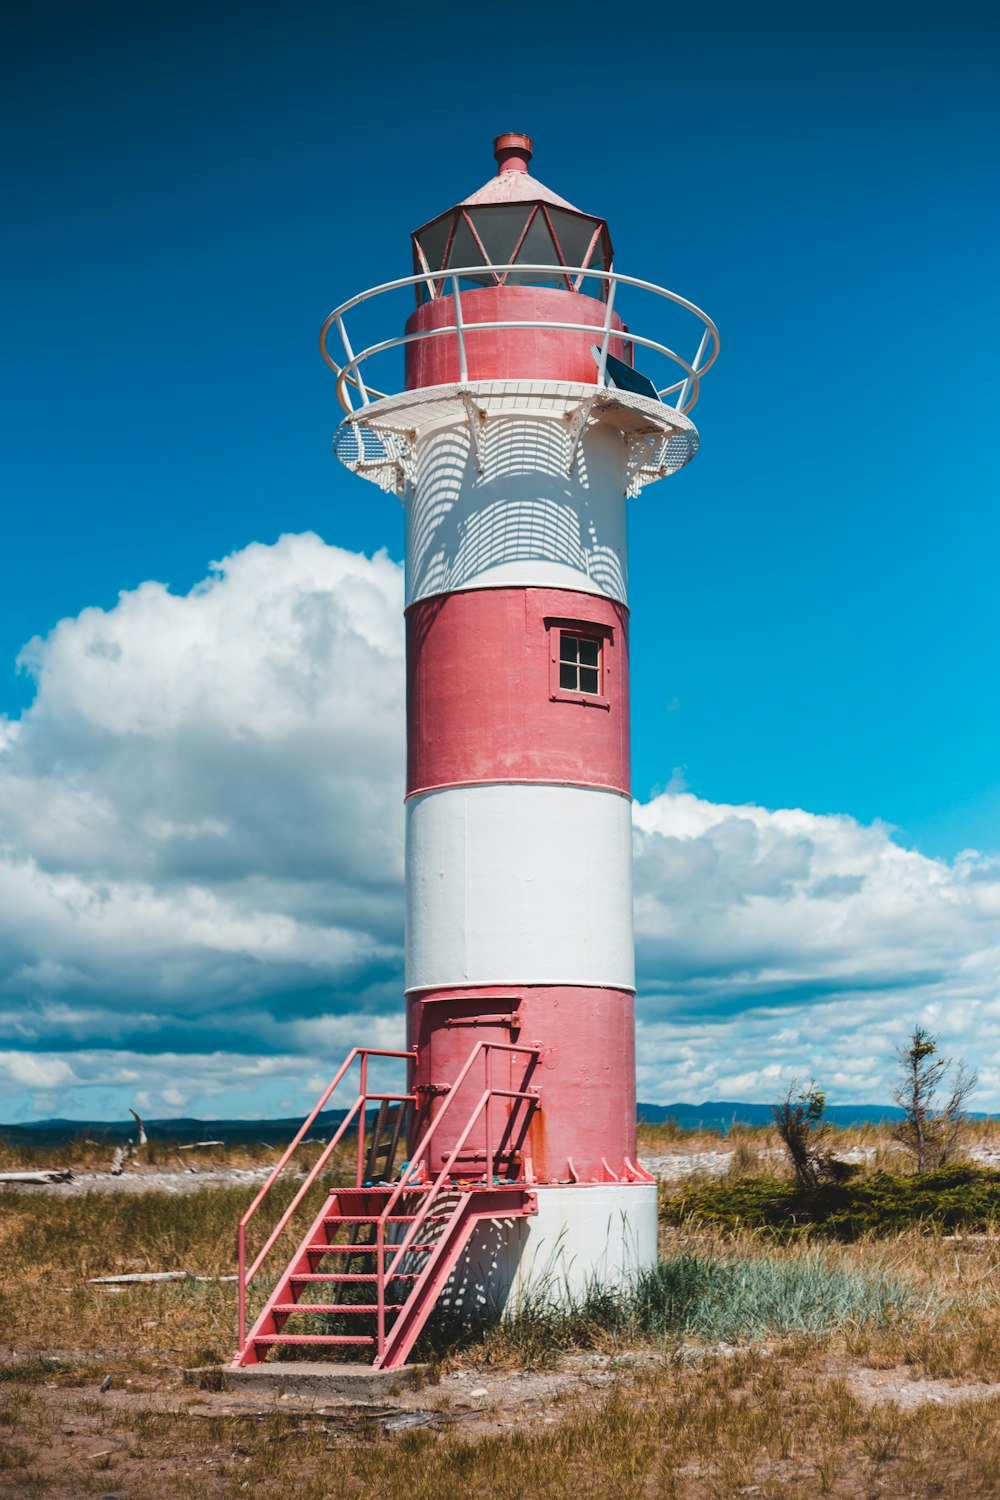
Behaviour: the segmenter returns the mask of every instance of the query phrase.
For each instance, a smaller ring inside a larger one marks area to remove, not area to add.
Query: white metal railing
[[[353,413],[352,388],[359,395],[362,407],[388,396],[367,383],[361,372],[361,364],[380,353],[432,338],[452,336],[456,339],[461,383],[468,380],[467,333],[493,330],[546,329],[602,335],[595,384],[603,386],[610,341],[616,339],[650,349],[679,368],[683,376],[656,392],[662,402],[674,395],[673,407],[686,414],[698,400],[701,378],[716,360],[720,346],[718,330],[706,313],[688,300],[658,285],[610,270],[560,265],[481,265],[418,274],[379,285],[351,298],[328,315],[319,334],[322,357],[337,376],[337,397],[346,412]],[[467,323],[462,315],[460,280],[465,278],[509,272],[565,276],[577,274],[609,283],[602,324],[564,321],[510,319]],[[447,281],[451,284],[455,313],[453,323],[379,341],[355,354],[344,321],[347,314],[368,300],[400,289]],[[703,327],[695,355],[690,362],[658,340],[612,327],[612,320],[618,286],[649,292],[691,313]],[[335,326],[343,346],[344,360],[339,364],[328,351],[327,336]]]

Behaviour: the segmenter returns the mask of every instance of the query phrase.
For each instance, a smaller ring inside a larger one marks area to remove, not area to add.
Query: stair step
[[[313,1304],[301,1302],[275,1303],[271,1309],[272,1313],[289,1314],[299,1312],[305,1312],[321,1314],[349,1314],[374,1313],[378,1311],[378,1304]],[[396,1307],[396,1303],[386,1306],[387,1312],[390,1306]]]
[[[377,1273],[355,1273],[339,1271],[341,1272],[309,1273],[300,1273],[289,1276],[289,1284],[327,1282],[376,1282],[379,1278]],[[386,1272],[386,1279],[401,1280],[416,1280],[420,1273],[412,1272]]]
[[[255,1345],[311,1345],[315,1346],[326,1345],[374,1345],[375,1337],[358,1335],[309,1335],[276,1333],[255,1335],[251,1342]]]
[[[386,1223],[412,1223],[416,1215],[393,1215],[383,1219],[381,1214],[367,1215],[360,1215],[335,1213],[324,1217],[324,1223],[357,1224],[376,1224],[380,1221]]]
[[[347,1244],[323,1244],[313,1243],[304,1247],[306,1251],[314,1253],[322,1252],[327,1253],[336,1253],[349,1255],[356,1254],[364,1254],[371,1255],[375,1253],[376,1249],[375,1245]]]
[[[305,1247],[306,1253],[313,1254],[342,1253],[353,1254],[376,1254],[376,1247],[372,1245],[366,1246],[359,1245],[351,1246],[332,1245],[324,1243],[311,1243]],[[433,1243],[410,1243],[405,1248],[405,1253],[415,1252],[430,1251],[438,1247]],[[384,1247],[386,1252],[393,1252],[399,1250],[402,1246],[387,1242]]]
[[[324,1223],[331,1224],[376,1224],[380,1222],[387,1224],[412,1224],[418,1216],[417,1214],[399,1215],[391,1215],[385,1218],[380,1215],[354,1215],[335,1213],[324,1217]],[[429,1222],[440,1221],[451,1216],[447,1214],[432,1214],[422,1216],[422,1222]]]

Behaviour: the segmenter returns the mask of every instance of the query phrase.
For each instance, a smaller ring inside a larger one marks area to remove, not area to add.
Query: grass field
[[[626,1298],[595,1294],[564,1316],[539,1306],[472,1339],[436,1332],[425,1388],[374,1410],[316,1409],[300,1401],[259,1400],[185,1383],[183,1371],[229,1357],[233,1342],[235,1287],[212,1279],[102,1290],[87,1278],[116,1271],[185,1269],[207,1278],[232,1272],[233,1225],[252,1194],[248,1186],[217,1185],[186,1193],[0,1193],[0,1495],[65,1500],[127,1494],[130,1500],[267,1495],[275,1500],[328,1500],[360,1496],[466,1497],[471,1489],[497,1497],[643,1496],[696,1500],[752,1495],[774,1500],[813,1495],[848,1497],[1000,1496],[1000,1266],[1000,1239],[989,1229],[942,1231],[924,1222],[898,1232],[850,1241],[790,1240],[685,1214],[663,1225],[661,1266]],[[768,1136],[750,1132],[739,1160],[758,1174]],[[689,1181],[664,1193],[668,1219],[670,1202],[713,1185]],[[765,1180],[759,1175],[723,1181],[722,1189]]]

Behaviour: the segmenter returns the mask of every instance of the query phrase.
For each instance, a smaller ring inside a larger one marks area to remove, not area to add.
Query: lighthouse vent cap
[[[498,135],[494,140],[494,155],[498,165],[498,174],[511,171],[526,172],[533,153],[533,145],[531,137],[522,133],[508,132]]]

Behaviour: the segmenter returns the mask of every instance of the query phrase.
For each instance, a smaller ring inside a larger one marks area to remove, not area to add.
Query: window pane
[[[595,231],[601,221],[582,215],[570,214],[549,204],[548,212],[566,263],[571,266],[580,266]],[[602,266],[601,246],[599,240],[595,250],[593,263]]]
[[[580,691],[588,693],[597,694],[599,690],[599,674],[596,669],[581,667],[579,671],[580,685]]]
[[[531,210],[531,204],[515,203],[510,204],[485,205],[469,207],[467,212],[494,264],[502,265],[510,262]]]
[[[528,226],[523,242],[516,258],[517,263],[527,264],[558,265],[558,255],[545,219],[541,213],[537,213]],[[511,272],[505,284],[514,285],[526,284],[537,285],[548,285],[566,288],[566,278],[557,274],[550,277],[540,273],[523,273]]]
[[[579,639],[564,632],[561,636],[560,647],[560,660],[566,662],[576,662],[578,658]]]
[[[425,255],[430,269],[435,270],[440,268],[453,221],[453,215],[449,212],[421,230],[416,236]]]
[[[574,665],[567,663],[563,663],[560,667],[560,688],[568,690],[577,690],[577,669]]]
[[[484,263],[484,257],[475,240],[469,227],[464,218],[459,218],[448,260],[449,266],[459,267],[480,265]]]
[[[597,667],[599,662],[599,645],[597,641],[580,638],[579,643],[579,659],[582,665]]]

